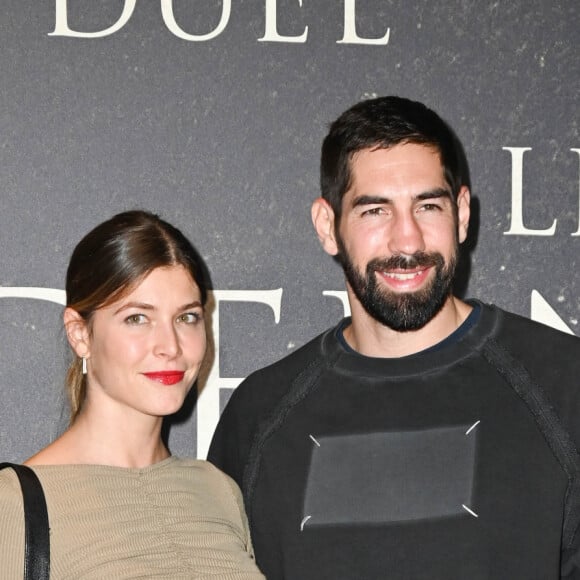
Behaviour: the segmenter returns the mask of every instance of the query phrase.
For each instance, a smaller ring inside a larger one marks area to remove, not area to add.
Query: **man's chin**
[[[436,300],[429,289],[417,292],[396,294],[390,292],[387,296],[384,292],[379,296],[375,295],[371,297],[367,296],[361,302],[367,313],[373,318],[383,325],[398,332],[410,332],[420,330],[439,313],[449,298],[449,294]]]
[[[411,316],[402,320],[393,320],[393,319],[378,321],[383,325],[397,332],[404,333],[409,333],[419,331],[430,322],[431,318],[424,318],[418,319]]]

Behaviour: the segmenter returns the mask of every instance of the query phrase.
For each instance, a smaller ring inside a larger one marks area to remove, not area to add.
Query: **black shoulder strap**
[[[16,472],[22,489],[24,509],[25,535],[24,580],[49,580],[50,574],[50,547],[48,513],[44,494],[41,484],[33,470],[23,465],[8,463],[0,463],[0,470],[9,467]]]

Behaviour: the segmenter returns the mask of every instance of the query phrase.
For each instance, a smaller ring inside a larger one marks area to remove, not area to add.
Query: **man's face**
[[[372,318],[397,331],[419,330],[438,313],[450,295],[458,254],[459,243],[465,239],[469,214],[467,189],[462,189],[458,197],[458,207],[452,201],[450,188],[445,179],[439,155],[433,148],[415,144],[403,144],[388,149],[364,150],[354,155],[351,164],[352,184],[343,199],[341,222],[336,233],[337,255],[343,266],[350,291]]]

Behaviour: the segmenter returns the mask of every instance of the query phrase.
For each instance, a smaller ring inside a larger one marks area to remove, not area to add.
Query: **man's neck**
[[[351,297],[349,292],[352,320],[351,325],[344,329],[344,338],[351,348],[363,355],[371,357],[390,358],[397,358],[411,355],[429,348],[445,339],[457,329],[465,320],[471,311],[473,307],[455,297],[450,296],[442,308],[433,319],[420,329],[413,331],[396,331],[382,324],[371,317],[356,298]]]

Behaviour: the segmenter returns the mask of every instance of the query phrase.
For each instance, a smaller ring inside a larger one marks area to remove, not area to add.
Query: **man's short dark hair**
[[[413,143],[433,147],[439,154],[444,171],[444,176],[451,189],[452,196],[455,201],[463,181],[460,169],[458,141],[451,129],[436,113],[419,102],[395,96],[386,96],[359,102],[343,113],[331,124],[329,132],[322,144],[320,180],[322,197],[329,202],[334,212],[337,226],[341,217],[342,198],[351,185],[351,163],[353,155],[357,152],[366,149],[387,149],[399,144]]]

